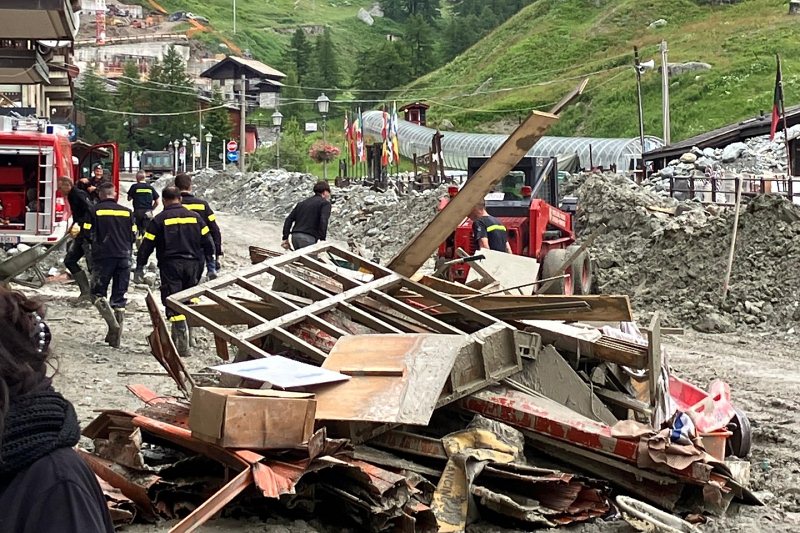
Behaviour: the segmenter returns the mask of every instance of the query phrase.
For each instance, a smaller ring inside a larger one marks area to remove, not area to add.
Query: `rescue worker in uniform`
[[[469,215],[470,220],[472,220],[472,232],[474,245],[476,254],[480,249],[489,249],[500,252],[513,253],[507,238],[507,230],[498,219],[488,214],[485,206],[485,202],[481,201],[474,207]]]
[[[284,221],[282,240],[283,249],[289,249],[289,237],[291,233],[292,248],[296,250],[326,240],[331,208],[330,198],[331,194],[330,187],[327,181],[318,181],[313,188],[314,195],[298,203]]]
[[[116,348],[120,347],[126,303],[126,293],[129,287],[131,267],[132,247],[136,238],[137,230],[132,211],[115,202],[116,191],[113,184],[106,182],[98,186],[99,201],[94,208],[94,222],[91,230],[92,248],[93,278],[92,296],[95,305],[108,326],[105,342]],[[110,303],[107,297],[109,284],[112,284]]]
[[[75,186],[69,177],[58,177],[58,184],[59,191],[69,204],[72,215],[73,225],[70,230],[74,239],[64,259],[64,264],[80,289],[80,298],[88,300],[90,296],[90,282],[87,272],[82,269],[78,263],[81,258],[86,258],[87,268],[91,273],[92,266],[91,261],[91,248],[89,235],[93,220],[92,203],[87,192]]]
[[[137,255],[137,263],[134,281],[140,280],[151,253],[156,250],[161,281],[161,298],[166,310],[166,314],[172,325],[172,337],[181,356],[189,356],[189,333],[185,317],[166,306],[167,298],[171,295],[195,286],[199,283],[204,265],[213,262],[215,250],[210,231],[199,214],[181,205],[181,194],[177,187],[169,186],[162,191],[164,209],[150,221]]]
[[[135,222],[138,228],[138,236],[142,237],[146,229],[149,219],[152,218],[152,213],[157,207],[159,203],[159,195],[153,186],[145,182],[146,174],[142,169],[136,173],[136,183],[131,186],[127,194],[128,200],[132,203]]]
[[[178,173],[175,178],[175,186],[180,190],[181,198],[181,202],[185,208],[198,214],[209,229],[215,248],[215,253],[210,261],[206,263],[207,274],[209,279],[215,279],[221,266],[219,258],[223,255],[220,229],[216,221],[217,217],[207,202],[197,197],[192,194],[192,177],[184,173]]]

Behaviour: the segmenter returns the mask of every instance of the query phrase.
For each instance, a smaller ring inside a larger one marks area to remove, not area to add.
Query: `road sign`
[[[228,153],[237,152],[238,148],[238,144],[236,141],[232,140],[227,143],[227,149]]]
[[[238,151],[230,151],[228,152],[227,153],[227,158],[229,162],[237,162],[238,160],[238,155],[239,157]]]

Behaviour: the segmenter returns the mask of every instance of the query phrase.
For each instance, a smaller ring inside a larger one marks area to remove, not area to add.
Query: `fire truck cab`
[[[46,120],[4,117],[0,115],[0,245],[9,246],[25,243],[55,242],[65,234],[71,223],[70,207],[58,190],[57,178],[65,176],[76,182],[81,178],[90,176],[92,168],[98,163],[103,164],[105,177],[119,187],[119,159],[117,145],[112,143],[92,146],[79,141],[74,144],[69,141],[69,131],[62,126],[49,124]]]

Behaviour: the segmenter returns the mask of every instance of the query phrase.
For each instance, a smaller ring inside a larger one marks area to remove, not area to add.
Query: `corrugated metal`
[[[632,168],[632,162],[641,156],[641,147],[639,139],[572,137],[549,137],[545,136],[529,151],[528,156],[539,157],[551,157],[577,155],[580,160],[580,167],[589,169],[592,165],[607,168],[615,164],[620,171]],[[487,157],[492,155],[506,139],[507,135],[455,132],[443,132],[442,147],[445,164],[448,168],[466,170],[468,157]],[[401,155],[411,158],[413,154],[422,155],[429,151],[434,129],[400,120],[397,127]],[[364,132],[373,138],[380,137],[382,122],[381,111],[364,112]],[[664,144],[660,138],[647,136],[645,142],[647,151],[655,150]]]

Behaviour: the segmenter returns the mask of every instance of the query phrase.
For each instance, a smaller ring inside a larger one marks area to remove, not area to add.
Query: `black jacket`
[[[135,210],[151,210],[155,201],[159,199],[159,194],[151,184],[137,182],[130,187],[127,194],[128,200],[132,202],[133,208]]]
[[[214,245],[209,234],[209,229],[198,214],[178,204],[166,206],[163,211],[153,218],[147,228],[137,256],[137,269],[142,269],[155,249],[159,263],[175,259],[185,259],[201,261],[213,258],[215,251]]]
[[[331,203],[320,195],[315,195],[298,203],[286,219],[283,228],[283,240],[287,240],[290,233],[303,233],[311,235],[315,237],[319,240],[326,240],[328,224],[331,210]]]
[[[83,231],[88,233],[91,229],[91,225],[93,221],[93,205],[89,195],[87,192],[76,187],[73,187],[67,198],[74,223]],[[89,227],[84,227],[87,223]]]
[[[18,533],[112,533],[114,529],[104,496],[93,473],[72,448],[60,448],[41,458],[27,468],[10,477],[0,477],[0,531]]]
[[[90,236],[92,243],[92,259],[97,260],[108,258],[130,258],[133,245],[136,239],[137,229],[132,213],[128,208],[124,207],[109,199],[101,201],[94,206],[94,222],[92,223]]]
[[[221,233],[218,225],[216,221],[217,217],[207,202],[194,196],[188,192],[181,192],[182,203],[184,207],[200,215],[206,225],[209,229],[216,249],[216,255],[223,255],[221,239]]]

